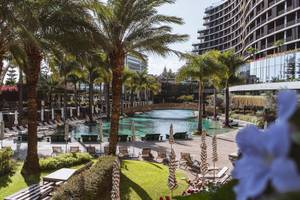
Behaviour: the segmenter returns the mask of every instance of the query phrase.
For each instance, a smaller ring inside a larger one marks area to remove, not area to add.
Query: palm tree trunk
[[[19,103],[18,110],[19,114],[19,118],[22,119],[23,115],[23,73],[21,69],[19,71],[19,87],[18,85],[19,91],[19,101],[18,105]],[[19,123],[21,123],[21,120],[19,120]]]
[[[215,87],[214,89],[214,103],[213,101],[214,106],[214,110],[213,117],[216,122],[217,119],[217,104],[216,106],[217,92]]]
[[[113,70],[112,91],[112,109],[113,107],[111,118],[111,128],[109,142],[109,154],[111,154],[115,155],[116,151],[116,148],[118,140],[119,121],[121,109],[121,105],[122,83],[122,75],[124,67],[125,53],[121,51],[118,51],[111,55],[111,59],[110,60],[112,63]]]
[[[67,82],[66,78],[67,79],[65,75],[64,80],[64,93],[63,100],[64,98],[63,107],[64,113],[64,117],[63,121],[66,121],[67,117],[66,118],[67,114]]]
[[[130,104],[131,108],[133,108],[134,100],[134,93],[132,88],[130,91]]]
[[[224,125],[225,127],[229,127],[229,90],[228,81],[226,81],[225,92],[225,120]]]
[[[105,84],[105,91],[106,89],[105,93],[106,92],[105,96],[106,106],[106,112],[107,118],[109,121],[111,113],[110,112],[110,84],[109,82]]]
[[[90,122],[93,122],[93,110],[92,112],[93,106],[93,82],[90,77],[89,84],[89,114]]]
[[[27,175],[33,175],[40,174],[40,170],[38,154],[37,149],[37,95],[37,84],[40,71],[40,67],[42,58],[41,53],[38,48],[33,45],[28,45],[26,48],[26,52],[29,62],[29,64],[25,70],[26,77],[28,89],[27,95],[28,117],[28,140],[27,155],[22,170],[22,174]]]
[[[202,113],[203,115],[202,111],[203,97],[202,93],[203,93],[201,81],[199,81],[199,87],[198,102],[198,127],[197,131],[198,129],[198,134],[200,134],[201,136],[202,132]]]

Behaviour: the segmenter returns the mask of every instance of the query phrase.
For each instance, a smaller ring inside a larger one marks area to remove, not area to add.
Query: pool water
[[[179,132],[187,132],[191,135],[197,128],[197,119],[195,116],[193,111],[189,110],[153,110],[153,111],[137,114],[132,117],[124,118],[120,120],[119,135],[131,135],[131,125],[132,121],[134,121],[136,133],[137,136],[141,137],[147,134],[155,134],[159,133],[164,137],[169,131],[170,125],[173,124],[174,133]],[[97,135],[99,132],[99,125],[91,125],[79,124],[73,127],[72,134],[75,137],[80,137],[80,135]],[[221,128],[221,123],[210,120],[204,119],[203,122],[203,128],[210,135],[214,134],[218,134],[228,132],[228,129]],[[104,136],[108,136],[110,128],[110,123],[107,121],[103,121],[103,132]]]

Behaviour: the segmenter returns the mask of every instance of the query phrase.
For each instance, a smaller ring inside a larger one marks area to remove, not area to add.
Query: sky
[[[161,14],[171,15],[183,18],[185,25],[176,26],[172,26],[174,33],[184,34],[188,34],[190,36],[188,41],[182,43],[178,43],[171,46],[174,49],[179,50],[183,52],[189,52],[193,49],[192,44],[197,42],[197,35],[198,37],[197,31],[202,28],[203,21],[204,9],[221,0],[177,0],[175,4],[170,4],[162,7],[158,9]],[[165,66],[173,71],[176,71],[185,63],[179,59],[175,56],[169,56],[164,58],[154,55],[148,55],[149,57],[148,69],[149,73],[154,74],[160,74]]]

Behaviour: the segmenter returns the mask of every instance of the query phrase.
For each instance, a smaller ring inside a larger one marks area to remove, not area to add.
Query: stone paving
[[[216,165],[216,166],[220,168],[225,166],[229,167],[229,174],[232,167],[232,165],[227,156],[232,153],[237,151],[237,146],[235,142],[235,136],[238,130],[233,130],[233,131],[226,133],[218,135],[218,156],[219,160]],[[167,141],[159,142],[137,141],[135,142],[120,142],[118,146],[127,146],[131,155],[139,156],[141,149],[145,147],[149,147],[153,150],[152,152],[155,158],[157,155],[157,150],[166,150],[168,154],[170,151],[170,145]],[[201,136],[193,136],[193,140],[177,140],[173,146],[178,160],[181,152],[186,152],[191,154],[192,158],[200,161],[200,156],[201,148],[200,150]],[[26,156],[27,147],[27,143],[18,143],[12,139],[7,139],[3,141],[3,146],[10,146],[15,152],[15,158],[23,160]],[[38,153],[40,157],[51,156],[52,152],[52,146],[61,146],[65,152],[66,147],[65,143],[38,142]],[[211,143],[212,141],[211,137],[207,137],[208,162],[212,167],[211,157],[212,159],[212,147]],[[69,149],[70,146],[78,146],[82,152],[86,151],[84,146],[80,143],[73,139],[72,142],[68,143],[67,148]],[[100,148],[100,143],[96,144],[85,144],[85,146],[95,146],[98,152]],[[101,143],[101,152],[104,152],[104,146],[108,146],[108,142]],[[192,175],[188,173],[189,177]]]

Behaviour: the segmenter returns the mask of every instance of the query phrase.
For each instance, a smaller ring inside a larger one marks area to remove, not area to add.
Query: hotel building
[[[300,79],[300,0],[227,0],[210,7],[206,8],[204,19],[204,29],[198,31],[200,43],[194,44],[194,52],[201,54],[209,50],[216,49],[222,51],[232,49],[238,54],[242,55],[247,59],[252,60],[240,68],[239,73],[246,77],[248,85],[230,88],[232,92],[254,91],[259,90],[277,90],[283,88],[297,89],[300,90],[300,82],[296,82]],[[256,52],[252,54],[249,51],[250,48]],[[259,87],[263,84],[266,87]]]

